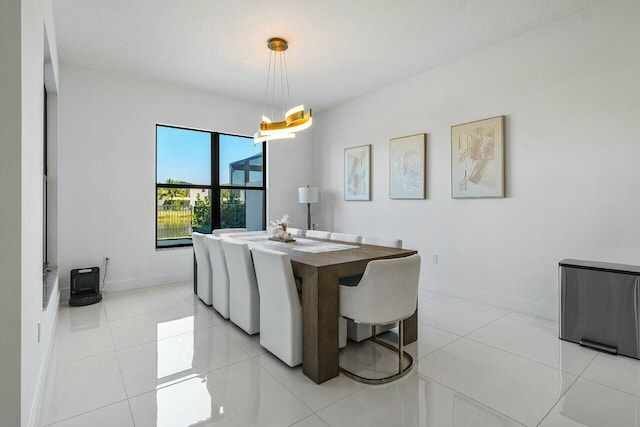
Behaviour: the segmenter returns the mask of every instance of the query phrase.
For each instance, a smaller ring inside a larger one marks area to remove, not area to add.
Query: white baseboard
[[[548,319],[558,321],[558,306],[550,306],[513,297],[490,293],[488,292],[445,283],[434,283],[425,279],[423,282],[429,282],[429,286],[423,287],[425,289],[459,298],[473,301],[505,309]]]
[[[101,291],[114,292],[164,285],[189,281],[193,280],[193,271],[185,271],[185,272],[161,276],[146,277],[117,281],[108,281],[101,285]],[[61,299],[69,299],[69,288],[61,289]]]

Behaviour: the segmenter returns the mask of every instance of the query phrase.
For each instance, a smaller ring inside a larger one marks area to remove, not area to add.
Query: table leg
[[[197,294],[197,263],[195,255],[195,251],[194,250],[193,259],[193,280],[194,294]]]
[[[418,308],[416,305],[416,310],[414,314],[410,317],[404,320],[403,332],[404,336],[404,343],[402,343],[406,345],[411,343],[417,341],[418,337]]]
[[[318,384],[338,376],[339,372],[339,345],[338,340],[339,328],[338,324],[339,302],[338,268],[333,266],[314,268],[305,268],[301,276],[303,281],[303,373]]]

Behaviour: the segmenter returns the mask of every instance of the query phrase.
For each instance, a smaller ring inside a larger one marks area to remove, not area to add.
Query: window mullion
[[[211,205],[212,212],[211,213],[211,229],[220,228],[221,219],[220,214],[220,195],[219,168],[220,170],[219,161],[219,133],[213,132],[211,135],[211,180],[213,187]]]

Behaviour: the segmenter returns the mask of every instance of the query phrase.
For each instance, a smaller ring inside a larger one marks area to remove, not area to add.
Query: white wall
[[[42,276],[43,188],[42,183],[43,119],[44,13],[42,0],[11,0],[0,3],[0,128],[1,145],[0,166],[2,213],[0,232],[3,236],[0,246],[0,270],[3,276],[0,291],[0,402],[1,424],[8,426],[31,426],[37,422],[37,398],[46,361],[58,304],[53,304],[54,308],[42,313]],[[38,336],[39,323],[43,328],[44,335]]]
[[[0,365],[0,412],[3,422],[10,426],[20,425],[20,399],[21,279],[21,199],[20,195],[21,183],[21,149],[22,143],[21,112],[21,2],[17,0],[0,2],[0,87],[0,180],[3,184],[0,188],[0,233],[3,237],[0,241]]]
[[[61,62],[60,131],[59,163],[59,256],[61,288],[69,288],[69,273],[72,268],[102,265],[103,257],[111,257],[105,289],[117,290],[175,282],[192,279],[192,248],[155,250],[155,124],[160,123],[251,136],[258,125],[262,106],[250,104],[164,84],[110,74]],[[298,206],[294,188],[308,180],[311,172],[309,155],[311,142],[302,140],[297,144],[268,143],[268,218],[293,208],[281,194],[289,193]]]
[[[320,223],[323,229],[403,238],[406,247],[417,249],[423,256],[421,286],[552,318],[557,317],[557,264],[563,257],[640,264],[640,176],[638,172],[640,121],[640,3],[634,0],[611,1],[380,90],[318,115],[313,130],[314,175],[322,190]],[[499,115],[506,115],[506,199],[454,200],[450,198],[450,126]],[[388,139],[423,132],[427,132],[427,201],[404,201],[388,199]],[[344,202],[343,197],[343,149],[372,143],[372,202]],[[432,264],[432,255],[439,254],[439,265]]]

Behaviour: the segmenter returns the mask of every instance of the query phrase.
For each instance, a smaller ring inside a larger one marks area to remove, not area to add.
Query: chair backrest
[[[362,278],[356,287],[341,287],[340,302],[340,314],[361,323],[380,324],[392,323],[410,317],[416,311],[421,257],[417,254],[406,257],[369,261]]]
[[[212,231],[212,235],[218,236],[222,234],[229,234],[234,233],[247,232],[247,228],[224,228],[220,229],[216,229]]]
[[[382,237],[369,236],[365,236],[361,239],[363,244],[367,244],[381,246],[398,248],[402,248],[403,241],[400,239],[394,239]]]
[[[360,243],[362,240],[362,236],[353,234],[343,233],[337,233],[333,232],[330,236],[330,240],[342,241],[347,242]]]
[[[225,256],[221,244],[223,238],[212,235],[206,235],[208,249],[211,262],[212,278],[212,305],[224,318],[229,319],[229,280]]]
[[[211,266],[206,239],[206,235],[196,232],[192,232],[192,242],[197,265],[197,294],[206,304],[211,305]]]
[[[290,259],[287,254],[255,246],[252,250],[253,258],[260,295],[260,344],[290,366],[296,366],[302,362],[302,311],[298,297]]]
[[[302,230],[297,228],[289,227],[287,227],[287,232],[288,232],[293,236],[302,236],[303,234]]]
[[[305,236],[307,237],[325,239],[330,239],[331,234],[332,233],[327,231],[313,230],[307,230]]]
[[[210,262],[208,258],[208,251],[205,240],[205,235],[197,232],[192,232],[192,238],[193,246],[196,259],[199,269],[201,265],[209,265]]]
[[[259,307],[260,299],[254,266],[248,244],[231,238],[220,241],[224,252],[229,278],[229,312],[231,321],[250,334],[259,333]]]

